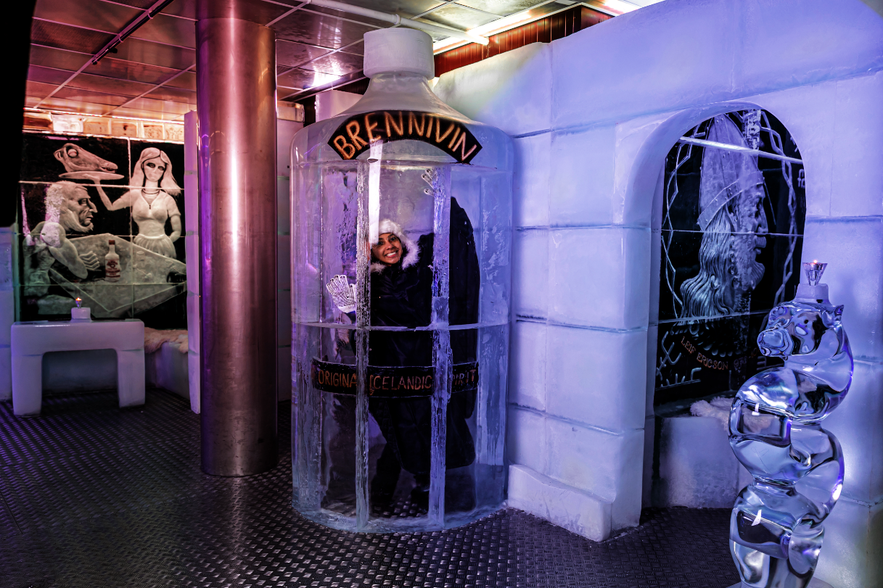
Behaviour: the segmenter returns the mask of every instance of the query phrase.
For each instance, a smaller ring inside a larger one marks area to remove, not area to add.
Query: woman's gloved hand
[[[326,288],[331,295],[334,303],[342,312],[347,313],[355,312],[357,303],[356,284],[349,284],[346,275],[336,275],[326,284]]]

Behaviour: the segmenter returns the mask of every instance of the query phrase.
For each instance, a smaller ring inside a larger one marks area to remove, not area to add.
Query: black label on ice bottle
[[[351,160],[367,150],[372,143],[405,140],[417,140],[433,145],[451,156],[460,163],[468,164],[480,151],[482,146],[474,136],[462,122],[442,115],[432,113],[395,110],[397,111],[377,111],[354,115],[345,120],[337,129],[329,140],[329,145],[345,160]]]

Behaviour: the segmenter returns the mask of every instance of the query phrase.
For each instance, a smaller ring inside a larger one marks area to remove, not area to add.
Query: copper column
[[[211,475],[244,476],[271,470],[277,463],[276,343],[276,260],[275,131],[276,123],[274,34],[269,28],[248,20],[248,4],[241,0],[197,0],[197,97],[199,124],[199,171],[201,326],[201,420],[202,470]]]

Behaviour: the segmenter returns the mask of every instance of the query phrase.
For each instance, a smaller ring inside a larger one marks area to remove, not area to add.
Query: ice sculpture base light
[[[292,412],[293,506],[305,517],[332,527],[355,531],[424,531],[461,525],[500,508],[505,498],[504,439],[509,317],[512,145],[505,133],[470,120],[438,100],[426,84],[432,73],[431,38],[419,31],[399,28],[374,31],[365,35],[365,73],[372,79],[364,97],[340,116],[305,127],[294,139],[292,150]]]
[[[818,282],[826,264],[814,262],[804,264],[809,283],[800,285],[794,300],[777,306],[770,312],[767,327],[758,337],[758,346],[765,356],[782,358],[785,365],[760,372],[745,382],[736,395],[729,417],[729,439],[736,456],[754,478],[754,482],[740,492],[732,511],[730,526],[730,548],[744,588],[807,588],[815,571],[824,537],[824,521],[840,496],[844,472],[843,457],[838,439],[821,427],[822,421],[844,400],[852,380],[853,360],[847,336],[841,325],[842,306],[833,306],[828,299],[827,286]]]

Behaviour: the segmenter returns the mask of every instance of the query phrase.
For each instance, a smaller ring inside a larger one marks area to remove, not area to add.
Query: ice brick
[[[199,228],[198,183],[196,171],[185,170],[184,183],[183,203],[184,213],[184,228],[185,234],[190,234],[194,235],[198,234]]]
[[[719,420],[711,417],[686,416],[661,419],[661,430],[657,436],[659,459],[659,480],[654,480],[653,505],[659,507],[682,506],[694,508],[731,508],[741,487],[739,483],[739,471],[741,467],[730,447],[726,425]]]
[[[548,448],[547,469],[544,473],[561,482],[597,496],[606,501],[635,499],[633,505],[639,515],[643,448],[643,431],[639,429],[617,434],[548,417],[546,421],[546,440]]]
[[[837,82],[835,116],[830,117],[835,127],[827,143],[833,162],[831,208],[831,216],[862,216],[883,214],[883,168],[880,164],[880,153],[883,148],[883,110],[880,106],[883,95],[883,73]],[[883,53],[883,43],[878,43],[878,51]]]
[[[652,489],[654,462],[655,432],[655,417],[650,415],[645,418],[644,427],[644,442],[643,455],[641,508],[646,508],[652,506]]]
[[[645,226],[649,225],[656,228],[661,227],[662,193],[662,177],[666,155],[683,129],[678,119],[683,118],[684,114],[674,117],[669,114],[654,114],[617,124],[615,130],[615,151],[613,201],[623,201],[622,217],[618,222],[624,224]],[[666,133],[660,134],[659,128],[665,124],[669,127]],[[656,224],[652,224],[653,212],[656,212]]]
[[[0,345],[0,401],[11,400],[12,396],[11,375],[11,348],[7,345]]]
[[[829,264],[822,280],[829,285],[830,299],[834,305],[844,304],[842,323],[848,335],[853,354],[858,358],[883,358],[883,275],[879,268],[883,267],[883,218],[857,219],[827,219],[807,218],[802,258],[806,260],[818,260]]]
[[[551,50],[548,44],[534,43],[443,74],[433,90],[446,103],[471,118],[497,127],[512,136],[550,129],[552,106]]]
[[[554,128],[591,124],[601,120],[614,121],[638,114],[713,102],[731,93],[733,70],[741,35],[734,3],[719,2],[659,3],[618,17],[552,43],[552,92],[555,97]],[[706,30],[711,22],[716,23],[714,36],[697,51],[696,30]],[[586,58],[592,55],[605,55],[603,59]]]
[[[546,462],[548,453],[546,447],[545,416],[534,411],[521,409],[511,405],[508,411],[507,444],[507,456],[510,463],[523,465],[539,472],[547,471]]]
[[[612,529],[611,505],[601,499],[555,481],[526,467],[512,464],[509,469],[508,492],[508,505],[538,516],[570,531],[594,541],[603,541],[610,536]]]
[[[880,531],[883,526],[883,504],[877,503],[871,505],[842,498],[835,506],[831,513],[825,520],[825,534],[815,577],[839,588],[864,588],[883,586],[883,558],[878,557],[883,550],[883,535]]]
[[[183,183],[184,193],[184,230],[191,234],[198,234],[199,221],[198,206],[199,197],[198,184],[198,116],[195,110],[185,114],[184,118],[185,126],[184,130],[185,138],[184,158],[185,158]]]
[[[292,387],[291,376],[291,345],[286,346],[281,346],[277,348],[277,379],[276,383],[277,393],[277,401],[287,400],[291,398]]]
[[[838,3],[837,12],[831,12],[831,4],[823,0],[791,0],[778,2],[749,2],[731,3],[740,8],[738,17],[740,37],[737,56],[740,65],[732,69],[734,87],[752,89],[804,85],[878,69],[883,65],[883,19],[864,3],[853,1]],[[717,60],[723,56],[712,47],[705,47]]]
[[[548,309],[549,285],[548,281],[549,269],[549,230],[531,230],[517,231],[513,234],[512,285],[512,296],[514,313],[522,316],[545,317]]]
[[[646,331],[604,331],[550,325],[547,330],[546,375],[546,405],[548,413],[619,433],[643,427],[646,390],[645,364],[647,337]]]
[[[548,285],[540,283],[534,287],[549,297],[548,319],[563,323],[618,329],[646,328],[648,322],[650,230],[614,227],[595,227],[591,228],[552,230],[549,246],[549,276]],[[517,271],[524,271],[524,264]],[[543,281],[531,276],[534,281]]]
[[[290,290],[279,289],[277,292],[277,298],[276,302],[277,308],[277,345],[291,345],[291,336],[292,330],[291,313]]]
[[[8,346],[11,342],[11,327],[14,321],[14,307],[15,291],[11,289],[0,289],[0,346]]]
[[[277,288],[289,290],[291,286],[290,241],[290,236],[286,234],[277,235],[276,245],[277,265]]]
[[[188,336],[188,344],[190,351],[198,353],[200,348],[200,300],[198,295],[192,292],[188,291],[186,300],[187,308]]]
[[[555,131],[552,136],[551,175],[550,225],[561,226],[608,224],[622,224],[625,199],[615,197],[613,190],[614,166],[614,149],[615,131],[613,126],[580,131]]]
[[[652,417],[655,413],[654,402],[656,379],[657,346],[658,342],[658,326],[653,325],[648,328],[647,335],[646,358],[647,366],[645,377],[645,387],[646,391],[645,402],[645,416]]]
[[[518,138],[513,141],[515,153],[515,167],[513,179],[513,220],[516,227],[548,226],[549,222],[549,212],[551,191],[550,187],[551,149],[552,137],[549,132]]]
[[[15,235],[10,227],[0,227],[0,291],[13,290],[13,250],[12,246]],[[0,312],[5,312],[5,308],[0,307]]]
[[[277,192],[277,231],[281,234],[290,234],[290,216],[291,212],[290,203],[290,178],[286,176],[277,176],[276,188]]]
[[[188,353],[188,370],[189,392],[191,410],[195,413],[199,414],[201,409],[200,400],[201,400],[200,391],[200,381],[201,371],[199,354],[191,349]]]
[[[200,272],[200,262],[201,258],[198,234],[188,234],[183,237],[185,242],[186,267],[188,276],[187,283],[187,287],[188,291],[199,294],[200,290],[199,278]]]
[[[509,363],[511,378],[509,401],[518,405],[545,411],[546,405],[545,397],[546,385],[546,337],[548,328],[545,324],[528,321],[518,321],[513,324],[511,360]]]
[[[859,361],[855,363],[852,384],[845,400],[824,422],[823,426],[838,438],[843,449],[845,471],[842,496],[865,502],[875,502],[883,499],[883,431],[879,428],[883,418],[883,364]]]
[[[294,135],[303,127],[303,123],[281,119],[277,119],[276,126],[276,172],[277,176],[290,176],[290,149]],[[287,193],[284,197],[288,198]]]

